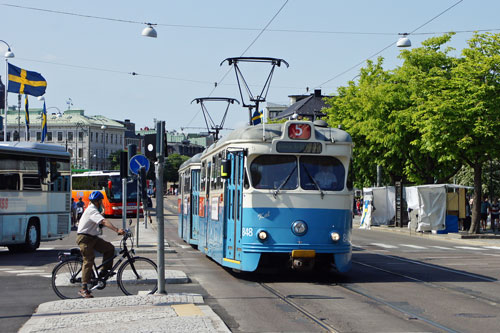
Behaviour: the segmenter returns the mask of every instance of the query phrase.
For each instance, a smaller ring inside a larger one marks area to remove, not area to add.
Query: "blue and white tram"
[[[325,121],[314,122],[302,121],[291,121],[281,124],[265,124],[237,129],[182,165],[179,171],[181,188],[179,196],[179,235],[188,243],[197,244],[199,249],[220,264],[240,271],[253,271],[260,267],[277,267],[281,264],[292,268],[303,269],[334,264],[340,273],[350,270],[352,249],[351,245],[353,192],[347,188],[347,177],[352,150],[351,136],[343,130],[327,127]]]

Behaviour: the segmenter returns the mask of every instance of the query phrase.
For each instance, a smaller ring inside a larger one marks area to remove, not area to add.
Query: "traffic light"
[[[144,136],[145,156],[152,162],[156,161],[156,134],[146,134]]]
[[[147,199],[147,186],[146,173],[146,169],[143,165],[142,167],[140,167],[138,175],[139,175],[139,180],[138,178],[139,183],[139,187],[141,198],[142,196],[143,202]]]

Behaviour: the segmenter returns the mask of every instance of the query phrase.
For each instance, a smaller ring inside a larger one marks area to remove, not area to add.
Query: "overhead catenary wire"
[[[0,5],[9,7],[39,11],[55,14],[57,14],[102,20],[104,20],[125,23],[145,25],[151,23],[140,21],[108,17],[70,12],[41,8],[4,3]],[[382,35],[393,36],[398,34],[398,32],[351,31],[339,31],[317,30],[284,29],[266,29],[267,32],[294,33],[319,34],[357,35]],[[165,23],[155,23],[152,25],[176,28],[215,30],[253,31],[261,31],[260,28],[226,26],[194,25]],[[490,31],[500,31],[500,28],[494,28],[490,29],[458,30],[428,32],[412,33],[414,35],[431,35],[449,33],[449,32],[460,33],[485,32]]]
[[[244,55],[255,43],[274,20],[279,14],[283,9],[285,7],[289,0],[286,0],[283,4],[279,9],[269,21],[261,30],[260,32],[253,40],[245,50],[241,53],[240,57]],[[210,97],[220,84],[227,76],[230,72],[232,68],[229,68],[222,77],[219,81],[217,81],[213,88],[208,96]],[[200,110],[198,110],[198,111],[189,122],[187,126],[189,126],[194,120],[197,116],[199,114]]]
[[[397,41],[393,42],[392,42],[379,51],[371,55],[371,56],[352,66],[324,82],[315,87],[316,88],[323,86],[328,83],[337,78],[352,70],[362,64],[389,48],[397,43]],[[444,10],[416,28],[409,33],[406,34],[409,35],[413,34],[418,30],[436,19],[456,6],[462,2],[463,2],[463,0],[459,0],[459,1],[450,6]]]

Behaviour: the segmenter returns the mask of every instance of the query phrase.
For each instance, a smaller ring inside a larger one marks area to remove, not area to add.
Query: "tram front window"
[[[256,158],[252,163],[250,167],[250,171],[253,187],[257,189],[274,189],[289,190],[296,189],[298,186],[297,158],[295,156],[279,155],[263,155]]]
[[[300,156],[300,183],[302,188],[306,190],[340,191],[344,188],[345,170],[343,165],[336,157],[326,156]]]

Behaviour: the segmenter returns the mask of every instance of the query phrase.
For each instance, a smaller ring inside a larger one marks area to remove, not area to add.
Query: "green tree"
[[[120,168],[120,153],[124,151],[122,150],[118,150],[109,154],[107,161],[107,163],[106,163],[110,170],[119,170]]]
[[[178,172],[180,165],[190,158],[189,156],[182,155],[175,153],[176,154],[171,154],[165,159],[164,176],[164,181],[166,182],[170,182],[177,183],[179,179],[178,174]]]
[[[500,141],[497,137],[500,132],[500,34],[484,33],[486,34],[475,34],[468,42],[468,47],[462,50],[462,57],[454,59],[450,70],[451,76],[447,77],[437,72],[430,73],[426,76],[422,76],[421,84],[427,97],[420,106],[415,125],[420,127],[422,135],[420,143],[426,150],[439,152],[442,160],[449,160],[454,159],[462,161],[473,170],[474,178],[474,204],[472,212],[472,220],[470,232],[475,233],[479,232],[480,206],[482,195],[482,185],[483,169],[486,163],[499,157],[500,151]]]

